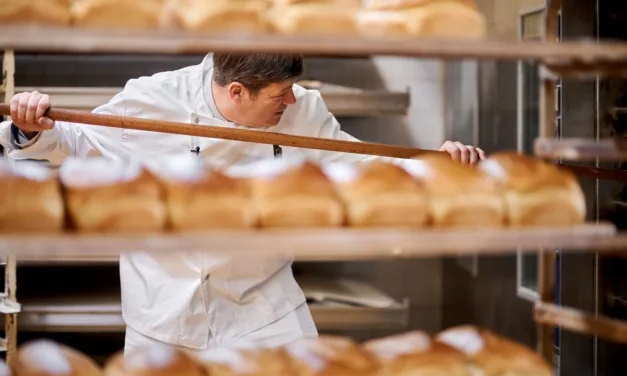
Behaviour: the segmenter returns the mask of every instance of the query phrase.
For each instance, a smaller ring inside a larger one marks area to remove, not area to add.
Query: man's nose
[[[296,103],[296,99],[292,89],[291,89],[286,92],[283,102],[283,104],[288,105],[290,105]]]

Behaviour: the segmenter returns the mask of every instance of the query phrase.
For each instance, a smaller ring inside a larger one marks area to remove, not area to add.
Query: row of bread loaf
[[[375,0],[364,6],[357,0],[132,0],[5,0],[8,4],[0,8],[0,23],[34,23],[110,29],[155,29],[172,28],[198,32],[259,34],[276,32],[289,35],[303,34],[322,35],[406,36],[427,37],[482,38],[486,32],[486,22],[473,0]]]
[[[200,352],[186,352],[157,344],[134,349],[125,354],[115,354],[102,368],[82,353],[54,342],[42,340],[27,343],[18,349],[15,363],[12,367],[13,376],[173,376],[410,376],[552,376],[552,370],[537,354],[520,344],[485,330],[470,326],[463,326],[449,329],[433,337],[421,331],[413,331],[359,344],[348,338],[324,335],[317,338],[302,339],[278,348],[262,347],[247,343]]]
[[[448,228],[566,227],[583,223],[586,211],[583,193],[575,177],[568,171],[534,158],[512,153],[497,153],[473,167],[454,162],[446,156],[433,156],[409,160],[400,165],[385,162],[335,163],[320,165],[304,160],[270,159],[221,171],[209,167],[198,159],[187,155],[147,164],[137,161],[67,158],[56,175],[34,162],[11,163],[6,159],[0,167],[0,232],[46,232],[70,229],[87,232],[140,232],[206,230],[221,228],[324,227],[425,227]]]

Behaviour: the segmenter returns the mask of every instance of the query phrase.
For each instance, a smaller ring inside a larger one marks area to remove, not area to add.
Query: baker
[[[290,259],[227,260],[195,255],[154,255],[134,253],[120,255],[123,318],[126,324],[125,352],[152,342],[160,342],[200,351],[245,340],[275,347],[305,336],[317,336],[317,331],[305,301],[305,296],[293,277]],[[199,65],[131,80],[106,104],[95,109],[94,113],[253,129],[305,136],[352,141],[359,141],[342,131],[338,122],[328,110],[319,93],[296,85],[295,81],[303,72],[302,56],[259,54],[209,54]],[[226,168],[273,156],[280,152],[285,159],[298,153],[320,162],[365,160],[373,157],[324,151],[284,148],[234,141],[85,125],[54,121],[44,116],[51,103],[48,95],[31,92],[14,95],[10,102],[12,122],[0,123],[0,140],[12,159],[39,159],[58,164],[67,156],[124,158],[133,155],[148,159],[187,152],[209,159],[213,165]],[[448,141],[440,148],[459,162],[473,164],[485,157],[483,150]]]

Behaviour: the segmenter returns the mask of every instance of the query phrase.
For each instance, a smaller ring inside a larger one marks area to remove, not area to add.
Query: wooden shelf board
[[[597,161],[604,162],[621,161],[627,159],[627,139],[605,139],[601,140],[573,138],[561,139],[555,139],[539,138],[535,140],[534,149],[535,154],[545,158],[556,159],[560,159],[568,161]]]
[[[559,66],[577,63],[579,69],[589,65],[598,67],[600,61],[614,65],[627,61],[627,43],[599,43],[595,41],[548,43],[531,41],[521,42],[506,40],[499,41],[493,40],[477,41],[422,38],[418,39],[370,38],[331,36],[291,37],[275,35],[237,35],[195,34],[169,30],[133,31],[61,28],[33,26],[2,25],[0,29],[0,48],[21,51],[54,52],[154,54],[204,54],[210,51],[237,52],[248,52],[301,53],[311,55],[350,56],[394,55],[449,59],[476,58],[510,60],[541,60]]]
[[[549,326],[558,326],[564,329],[575,332],[599,337],[614,342],[627,344],[627,321],[623,321],[600,316],[596,316],[571,308],[562,307],[547,303],[537,303],[535,309],[535,318],[536,322]]]
[[[482,230],[391,229],[378,228],[366,229],[339,228],[335,229],[307,229],[240,231],[220,231],[191,234],[176,234],[172,233],[127,235],[102,234],[86,235],[65,234],[57,235],[0,235],[0,255],[16,255],[19,260],[52,260],[59,258],[103,259],[123,253],[137,251],[158,253],[187,252],[205,252],[217,255],[240,256],[266,255],[271,256],[292,256],[299,261],[366,260],[445,256],[468,254],[501,254],[542,249],[555,249],[588,251],[605,247],[616,250],[627,247],[627,236],[617,236],[614,225],[602,223],[565,228]]]

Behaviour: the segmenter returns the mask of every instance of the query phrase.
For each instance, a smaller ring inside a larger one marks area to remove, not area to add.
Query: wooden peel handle
[[[429,153],[441,153],[438,151],[379,144],[345,141],[291,135],[269,132],[228,128],[224,127],[173,122],[158,120],[151,120],[122,116],[97,114],[78,111],[51,108],[45,115],[55,121],[63,121],[100,126],[185,135],[266,144],[349,153],[401,158],[408,158]],[[10,115],[9,105],[0,103],[0,115]]]

